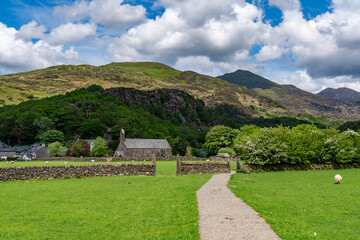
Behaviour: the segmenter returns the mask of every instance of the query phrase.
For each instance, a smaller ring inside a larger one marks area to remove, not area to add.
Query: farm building
[[[171,155],[171,147],[166,139],[135,139],[125,138],[125,131],[122,129],[120,133],[120,141],[117,149],[115,152],[114,157],[148,157],[153,155],[158,156],[167,156]]]

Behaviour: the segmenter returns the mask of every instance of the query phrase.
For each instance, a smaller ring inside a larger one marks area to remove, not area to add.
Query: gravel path
[[[231,175],[230,173],[224,173],[215,175],[197,191],[198,208],[200,217],[199,224],[200,240],[215,240],[246,239],[280,239],[265,221],[264,219],[258,216],[258,213],[236,196],[226,187]]]

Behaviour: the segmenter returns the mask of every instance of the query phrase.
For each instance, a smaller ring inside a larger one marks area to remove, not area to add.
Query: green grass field
[[[256,210],[271,226],[282,239],[360,239],[360,169],[346,169],[342,170],[302,171],[269,172],[271,173],[236,174],[232,176],[229,182],[230,189],[239,197]],[[334,184],[334,176],[339,173],[343,178],[341,185]]]
[[[196,192],[204,183],[208,181],[211,175],[176,176],[150,177],[132,176],[93,178],[45,180],[28,181],[0,182],[0,222],[1,226],[0,239],[198,239],[198,216],[196,196]]]

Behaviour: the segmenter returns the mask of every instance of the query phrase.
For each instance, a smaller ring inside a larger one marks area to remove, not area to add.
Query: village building
[[[43,145],[36,145],[32,148],[31,153],[34,159],[35,158],[48,158],[49,156],[48,152],[48,148]]]
[[[135,139],[125,138],[125,131],[122,129],[120,133],[120,141],[117,149],[114,154],[114,157],[150,157],[154,155],[159,157],[162,156],[171,156],[171,147],[166,139]]]

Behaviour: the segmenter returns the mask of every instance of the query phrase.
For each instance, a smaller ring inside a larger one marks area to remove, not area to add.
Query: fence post
[[[176,159],[177,163],[177,175],[181,175],[181,160],[178,156]]]
[[[231,174],[231,162],[229,158],[228,157],[227,162],[229,167],[229,171]]]
[[[156,156],[154,155],[152,155],[152,163],[154,166],[154,176],[156,176]]]

